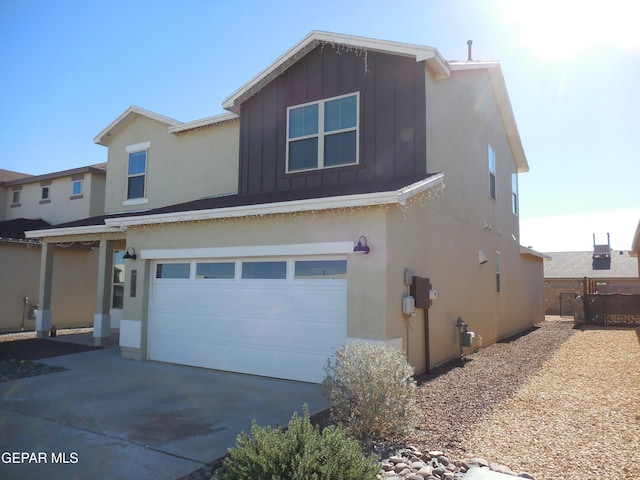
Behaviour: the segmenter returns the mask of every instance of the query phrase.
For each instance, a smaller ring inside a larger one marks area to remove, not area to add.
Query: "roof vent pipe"
[[[472,48],[473,40],[469,40],[467,41],[468,51],[468,57],[467,61],[472,61]]]

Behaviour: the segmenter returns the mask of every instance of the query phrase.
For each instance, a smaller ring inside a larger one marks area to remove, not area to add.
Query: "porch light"
[[[134,260],[138,257],[137,256],[133,247],[129,247],[126,249],[126,253],[123,255],[123,259],[129,259]]]
[[[360,236],[360,237],[357,244],[354,248],[354,253],[362,253],[367,254],[370,252],[370,248],[367,244],[367,241],[365,236]]]

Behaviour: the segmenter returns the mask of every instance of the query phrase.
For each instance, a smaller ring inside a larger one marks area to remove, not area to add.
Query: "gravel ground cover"
[[[479,455],[510,467],[513,471],[526,470],[539,479],[570,480],[577,479],[640,479],[640,336],[633,329],[586,328],[577,330],[537,371],[530,374],[513,395],[505,399],[461,438],[460,449],[470,456]],[[518,371],[526,362],[526,358],[521,358],[511,366]]]
[[[34,361],[36,360],[92,350],[99,348],[72,343],[55,341],[46,339],[36,339],[36,332],[20,332],[0,335],[0,382],[64,371],[64,368],[50,366]],[[92,329],[67,329],[59,331],[60,335],[84,333]]]

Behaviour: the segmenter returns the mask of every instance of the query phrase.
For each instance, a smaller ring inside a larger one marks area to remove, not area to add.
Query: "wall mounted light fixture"
[[[355,253],[369,253],[371,250],[367,244],[367,239],[368,238],[363,235],[362,234],[358,240],[358,245],[352,248]]]
[[[137,256],[133,247],[128,247],[126,250],[125,254],[123,255],[123,259],[129,259],[134,260],[138,257]]]
[[[365,236],[360,236],[360,237],[356,246],[355,246],[353,251],[356,253],[362,253],[367,254],[370,252],[370,248],[367,244],[367,241]]]

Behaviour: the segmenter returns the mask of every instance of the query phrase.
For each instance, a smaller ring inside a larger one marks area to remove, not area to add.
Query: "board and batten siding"
[[[412,58],[372,52],[355,52],[326,45],[317,47],[268,84],[258,93],[243,103],[241,107],[240,162],[239,193],[257,193],[349,184],[363,181],[388,179],[426,172],[425,64]],[[359,164],[304,172],[286,173],[287,123],[287,107],[360,91],[360,113]]]

